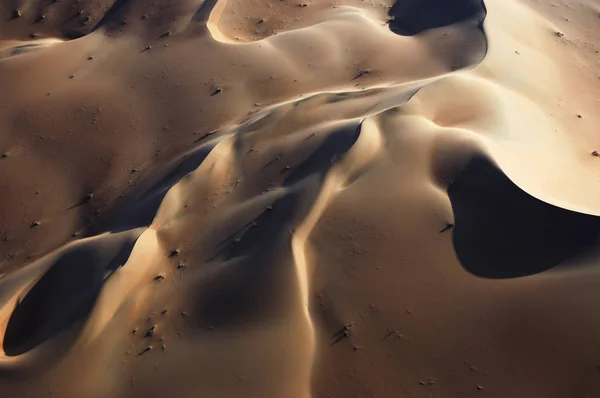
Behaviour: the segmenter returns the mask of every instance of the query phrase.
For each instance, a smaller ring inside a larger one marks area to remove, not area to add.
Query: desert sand
[[[0,397],[131,398],[330,398],[467,397],[600,398],[600,53],[600,4],[587,0],[3,0],[0,11]]]

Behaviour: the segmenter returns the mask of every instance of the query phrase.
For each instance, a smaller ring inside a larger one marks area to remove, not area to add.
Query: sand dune
[[[192,0],[8,1],[0,4],[0,184],[4,191],[0,213],[0,396],[5,397],[371,397],[600,397],[600,319],[596,314],[600,232],[600,149],[598,122],[600,8],[589,0],[547,2],[532,0],[392,0],[372,3],[356,0],[290,1]]]

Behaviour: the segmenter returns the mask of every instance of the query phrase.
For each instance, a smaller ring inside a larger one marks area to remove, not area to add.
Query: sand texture
[[[600,398],[600,2],[587,0],[1,0],[0,5],[0,398],[401,398],[405,397]]]

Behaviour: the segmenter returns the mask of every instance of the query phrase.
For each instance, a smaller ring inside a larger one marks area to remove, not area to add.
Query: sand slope
[[[0,6],[0,183],[3,189],[0,224],[0,390],[3,397],[388,397],[600,397],[600,354],[598,304],[600,209],[600,143],[596,129],[598,122],[600,8],[589,0],[547,2],[530,0],[275,1],[257,0],[5,1]]]

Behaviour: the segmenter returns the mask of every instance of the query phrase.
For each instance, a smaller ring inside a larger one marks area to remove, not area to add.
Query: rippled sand
[[[349,397],[474,397],[583,398],[600,396],[600,293],[600,115],[600,7],[592,0],[379,0],[115,0],[8,0],[0,3],[0,324],[0,396],[91,398],[178,397],[308,398]]]

